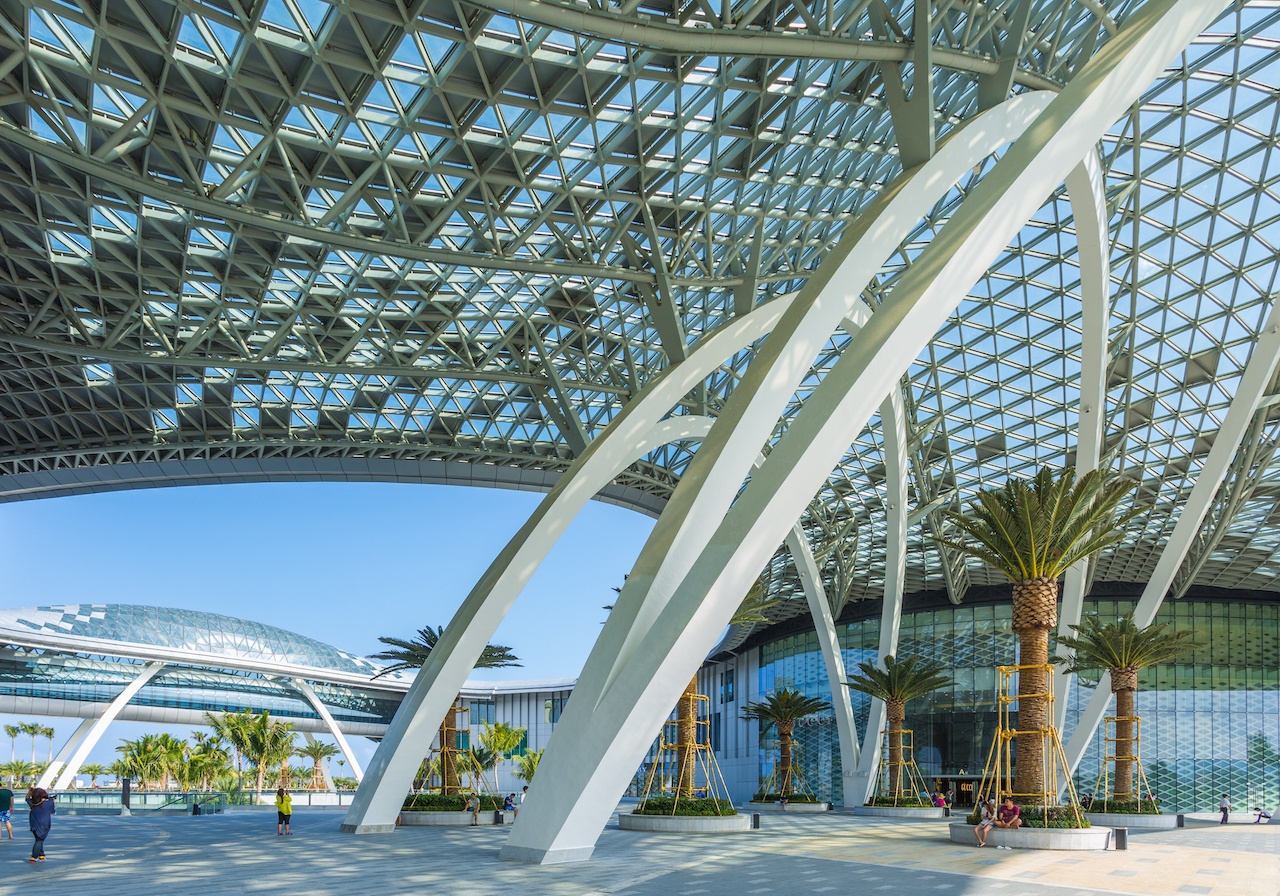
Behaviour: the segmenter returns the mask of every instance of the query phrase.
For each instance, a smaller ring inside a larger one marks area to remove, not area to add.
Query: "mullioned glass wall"
[[[1164,605],[1157,620],[1194,633],[1203,645],[1173,663],[1144,671],[1135,706],[1143,719],[1141,753],[1149,783],[1168,811],[1209,811],[1226,792],[1237,806],[1280,807],[1280,608],[1279,604],[1185,599]],[[915,611],[903,615],[898,655],[930,658],[946,666],[954,684],[908,704],[906,727],[913,730],[917,763],[927,778],[981,774],[989,753],[996,717],[997,666],[1016,661],[1016,638],[1011,627],[1011,603],[1006,602]],[[832,697],[814,632],[787,636],[760,646],[760,694],[788,686],[829,701]],[[807,782],[821,800],[842,799],[840,757],[833,713],[827,712],[796,725],[796,743]],[[880,620],[874,618],[836,625],[847,670],[854,672],[859,662],[875,662]],[[1098,781],[1105,736],[1100,730],[1087,750],[1075,779],[1080,793],[1091,793]],[[1098,679],[1080,675],[1069,695],[1065,744]],[[1086,602],[1086,611],[1110,620],[1133,609],[1133,601],[1104,599]],[[761,739],[761,780],[772,774],[777,755],[772,731]],[[849,692],[860,738],[865,738],[870,698]]]

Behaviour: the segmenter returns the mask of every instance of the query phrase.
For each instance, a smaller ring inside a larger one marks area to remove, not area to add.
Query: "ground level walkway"
[[[1131,835],[1128,851],[1097,853],[1041,852],[969,848],[950,844],[943,821],[905,822],[858,818],[842,813],[785,817],[766,815],[760,831],[718,836],[639,834],[608,826],[590,863],[545,867],[510,864],[496,857],[510,828],[404,828],[392,835],[349,836],[338,833],[339,811],[305,810],[295,813],[293,837],[275,835],[275,813],[251,810],[197,818],[57,817],[47,845],[48,861],[40,866],[27,864],[30,842],[23,815],[16,818],[17,840],[0,842],[0,893],[27,891],[49,896],[119,893],[137,896],[183,893],[310,896],[406,896],[432,892],[461,896],[517,893],[521,896],[643,896],[860,893],[1041,894],[1048,896],[1206,894],[1213,896],[1280,893],[1280,825],[1195,823],[1175,831]]]

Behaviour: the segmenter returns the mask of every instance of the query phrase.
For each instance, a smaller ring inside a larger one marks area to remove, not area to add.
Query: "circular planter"
[[[467,811],[402,811],[400,815],[402,826],[471,826],[471,813]],[[479,813],[478,826],[502,824],[502,813],[496,813],[492,810],[483,810]]]
[[[1111,842],[1113,833],[1110,827],[1094,827],[1089,829],[1023,828],[1013,830],[991,829],[987,837],[987,848],[1002,846],[1017,849],[1066,850],[1106,850]],[[951,823],[949,832],[951,842],[977,847],[977,841],[972,826],[966,823]]]
[[[800,814],[805,813],[822,813],[827,811],[827,803],[823,802],[810,803],[804,802],[789,802],[785,807],[777,802],[752,802],[745,803],[745,808],[747,812]]]
[[[921,819],[940,819],[946,817],[944,809],[939,807],[893,807],[859,806],[854,809],[854,814],[858,816]]]
[[[1085,817],[1094,825],[1099,825],[1111,827],[1126,827],[1130,829],[1173,829],[1177,827],[1177,815],[1152,814],[1100,813],[1085,813]]]
[[[751,831],[751,815],[741,814],[729,816],[678,816],[638,815],[627,813],[618,815],[619,827],[623,830],[654,832],[695,833],[718,833]]]

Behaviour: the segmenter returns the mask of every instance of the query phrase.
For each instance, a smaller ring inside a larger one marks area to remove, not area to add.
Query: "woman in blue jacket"
[[[26,800],[30,808],[29,815],[29,825],[35,839],[30,859],[32,863],[45,861],[44,842],[50,832],[52,817],[55,813],[54,799],[45,789],[36,787],[29,790]]]

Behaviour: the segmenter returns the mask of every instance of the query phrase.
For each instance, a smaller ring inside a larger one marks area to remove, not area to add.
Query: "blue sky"
[[[134,603],[223,613],[285,628],[364,656],[379,650],[378,635],[409,635],[422,625],[444,625],[491,560],[535,508],[541,494],[508,490],[374,483],[278,483],[145,489],[0,505],[0,567],[6,572],[2,606],[20,607],[61,603]],[[475,678],[575,677],[580,671],[614,595],[652,528],[653,520],[620,507],[590,502],[535,577],[493,639],[521,657],[524,668],[476,672]],[[109,764],[120,737],[135,737],[144,730],[168,730],[181,737],[190,729],[118,723],[108,733],[90,760]],[[74,720],[39,719],[57,730],[54,749],[75,729]],[[372,755],[372,743],[357,738],[364,759]],[[24,737],[18,743],[18,756],[29,755],[30,745]],[[37,755],[47,755],[47,741],[39,740]],[[0,724],[12,724],[16,717],[0,715]]]

